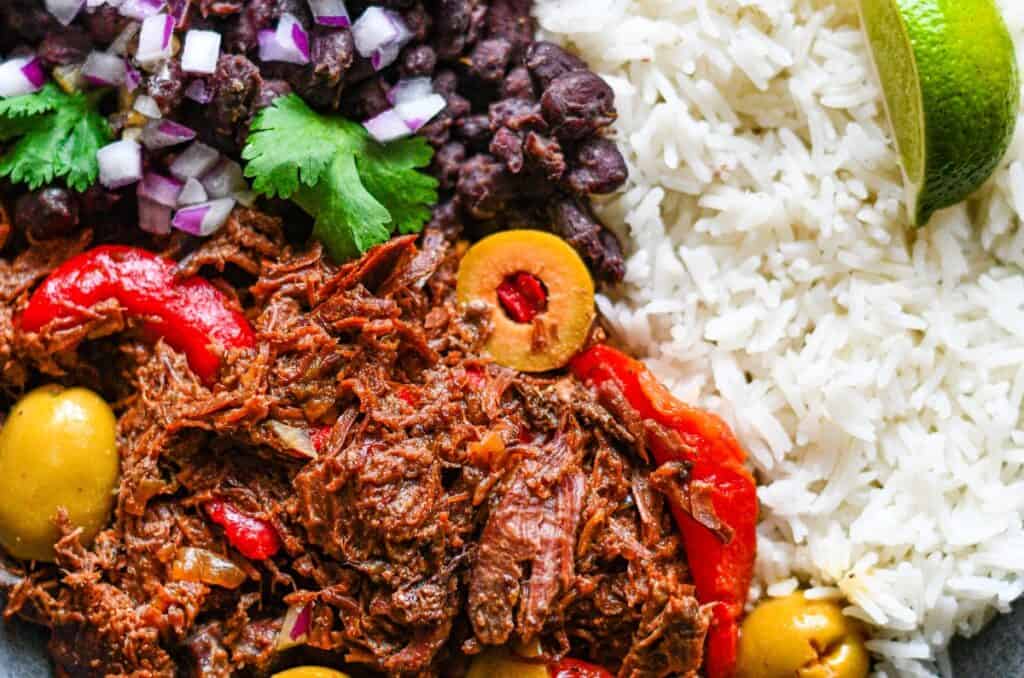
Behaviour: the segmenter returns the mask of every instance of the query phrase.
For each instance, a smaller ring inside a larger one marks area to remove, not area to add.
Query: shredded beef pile
[[[486,645],[540,638],[547,653],[590,659],[626,676],[695,675],[709,618],[694,597],[680,540],[643,455],[642,431],[630,430],[621,402],[603,402],[568,375],[528,376],[488,363],[478,351],[490,327],[487,311],[456,308],[452,290],[461,246],[435,223],[420,237],[401,237],[340,268],[326,261],[317,245],[294,247],[284,239],[279,220],[239,209],[224,230],[181,259],[182,276],[201,270],[235,292],[258,332],[258,350],[232,353],[212,390],[199,382],[180,355],[161,343],[151,345],[113,309],[100,309],[90,327],[50,336],[22,335],[11,326],[10,311],[25,301],[24,290],[92,237],[41,242],[0,264],[3,310],[2,375],[10,397],[44,378],[93,387],[118,404],[122,478],[112,525],[86,550],[70,530],[59,545],[59,567],[8,564],[9,611],[52,628],[52,657],[65,676],[261,675],[299,662],[342,661],[391,676],[460,676],[470,656]],[[271,560],[250,562],[231,549],[200,507],[215,496],[274,523],[285,548]],[[169,564],[178,547],[206,548],[242,564],[250,580],[236,591],[172,579]],[[278,653],[274,646],[288,605],[313,602],[313,630],[307,646]],[[330,426],[319,455],[296,443],[291,431]],[[216,273],[230,266],[251,272],[255,282],[237,289]]]

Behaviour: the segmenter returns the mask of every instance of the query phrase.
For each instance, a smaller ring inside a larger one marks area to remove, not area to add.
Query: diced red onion
[[[172,225],[178,229],[195,236],[205,237],[214,233],[225,223],[235,204],[234,200],[230,198],[223,198],[192,206],[179,209],[173,218]]]
[[[186,73],[213,74],[216,68],[221,46],[221,35],[217,32],[192,29],[187,32],[181,60],[181,67]]]
[[[46,10],[57,19],[62,25],[67,26],[75,19],[85,4],[85,0],[46,0]]]
[[[155,234],[162,235],[170,233],[171,227],[172,208],[163,205],[139,195],[138,200],[138,211],[139,227],[144,231]]]
[[[142,82],[141,74],[131,64],[126,62],[126,68],[124,82],[123,84],[128,92],[134,92]]]
[[[163,115],[158,103],[151,97],[147,95],[139,95],[136,99],[133,105],[133,110],[151,119],[160,119]]]
[[[147,149],[156,150],[171,147],[194,139],[196,134],[192,129],[170,120],[153,120],[147,124],[143,130],[141,140]]]
[[[191,3],[190,0],[168,0],[168,7],[171,16],[175,19],[177,27],[182,28],[185,24],[186,20]]]
[[[258,33],[259,53],[261,61],[280,61],[302,65],[309,63],[310,57],[308,34],[295,17],[288,13],[283,13],[275,31],[263,30]]]
[[[138,35],[141,25],[137,22],[132,21],[128,24],[119,34],[111,44],[109,48],[110,52],[123,56],[127,55],[131,41]]]
[[[387,99],[393,105],[402,104],[413,100],[427,97],[434,94],[432,82],[430,78],[426,77],[417,77],[415,78],[404,78],[399,80],[394,87],[391,88],[387,94]]]
[[[82,74],[88,83],[98,86],[118,86],[124,83],[127,71],[125,61],[118,55],[93,50],[88,56],[82,68]]]
[[[312,604],[298,606],[291,606],[286,614],[275,645],[277,650],[284,650],[305,643],[312,622]]]
[[[399,14],[383,8],[374,6],[366,9],[363,14],[355,23],[352,28],[356,49],[363,56],[370,59],[371,63],[376,70],[384,68],[394,62],[402,47],[413,37]]]
[[[220,152],[198,141],[192,143],[182,154],[177,157],[170,167],[171,174],[182,181],[186,181],[190,178],[200,178],[216,165],[220,157]]]
[[[176,207],[179,203],[180,196],[183,191],[183,184],[176,179],[148,171],[143,178],[137,189],[137,194],[140,198],[144,198],[163,206],[171,208]]]
[[[245,180],[241,166],[229,158],[223,158],[202,180],[203,185],[211,198],[233,197],[236,193],[248,190],[249,186]]]
[[[46,76],[37,57],[21,57],[8,60],[0,65],[0,96],[5,97],[19,96],[36,92],[45,84]]]
[[[309,5],[316,23],[322,25],[336,27],[347,27],[351,25],[349,14],[343,0],[309,0]]]
[[[425,97],[399,103],[395,108],[397,113],[413,132],[417,131],[444,109],[448,103],[440,94],[431,94]]]
[[[408,136],[413,132],[394,108],[391,108],[364,122],[365,128],[376,141],[384,143]]]
[[[100,181],[107,189],[116,189],[139,181],[143,177],[142,166],[142,148],[137,142],[130,140],[122,140],[103,147],[97,153],[97,160],[99,165]]]
[[[194,205],[208,201],[209,197],[205,188],[197,179],[191,178],[185,184],[178,198],[178,204],[183,206]]]
[[[131,19],[142,20],[157,15],[163,8],[165,4],[164,0],[125,0],[120,4],[119,11],[121,15]]]
[[[145,19],[142,24],[136,58],[141,63],[152,63],[171,56],[172,48],[171,40],[175,24],[174,20],[171,16],[164,14],[156,14]]]
[[[213,93],[204,80],[200,79],[194,79],[185,90],[185,96],[194,101],[201,104],[207,104],[213,99]]]

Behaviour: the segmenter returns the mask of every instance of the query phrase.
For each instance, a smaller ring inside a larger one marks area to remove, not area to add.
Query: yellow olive
[[[864,640],[864,632],[859,622],[842,614],[840,606],[835,601],[809,600],[800,592],[788,596],[761,603],[743,622],[740,639],[737,678],[865,678],[868,674],[870,662]]]
[[[52,561],[55,555],[53,547],[58,535],[54,520],[59,507],[65,507],[72,525],[83,528],[82,541],[89,542],[107,521],[112,506],[119,468],[119,460],[116,442],[116,420],[108,404],[94,392],[80,388],[65,389],[51,384],[30,392],[14,405],[0,433],[0,545],[17,558]]]
[[[489,648],[474,658],[466,678],[550,678],[550,674],[545,664],[526,661],[503,648]]]
[[[286,670],[275,674],[271,678],[349,678],[347,674],[329,668],[314,666],[302,666]]]

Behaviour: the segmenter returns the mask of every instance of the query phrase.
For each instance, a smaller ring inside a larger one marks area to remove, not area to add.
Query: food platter
[[[1024,262],[1024,6],[1009,0],[75,0],[0,1],[0,599],[0,678],[62,675],[517,678],[782,678],[809,671],[845,678],[1024,676]]]

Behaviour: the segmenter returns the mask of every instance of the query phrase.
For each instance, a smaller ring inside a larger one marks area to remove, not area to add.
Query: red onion
[[[131,19],[142,20],[158,14],[165,5],[164,0],[124,0],[119,7],[119,12],[121,15]]]
[[[293,15],[285,13],[281,16],[276,31],[263,30],[258,33],[259,52],[261,61],[280,61],[302,65],[309,63],[310,57],[308,33]]]
[[[144,231],[159,235],[164,235],[170,233],[171,229],[171,221],[172,209],[156,202],[143,197],[140,195],[137,200],[138,208],[139,227]]]
[[[158,14],[146,18],[143,22],[140,33],[136,58],[141,63],[152,63],[171,56],[172,47],[171,42],[175,23],[173,18],[165,14]]]
[[[123,84],[128,92],[134,92],[142,82],[141,74],[131,64],[126,62],[126,70]]]
[[[189,30],[186,36],[181,61],[181,67],[186,73],[212,74],[216,69],[221,47],[221,35],[215,31]]]
[[[38,57],[22,57],[9,60],[0,64],[0,97],[13,97],[33,93],[41,89],[46,81],[46,76]]]
[[[147,149],[154,150],[166,148],[189,141],[195,138],[196,134],[193,130],[178,123],[168,120],[155,120],[148,123],[143,130],[141,140]]]
[[[373,6],[366,9],[362,16],[356,21],[352,28],[356,49],[363,56],[370,59],[374,69],[379,70],[391,64],[397,57],[401,49],[412,36],[401,17],[396,13],[380,7]]]
[[[201,104],[207,104],[213,99],[213,93],[211,89],[203,79],[194,79],[185,90],[185,96],[194,101]]]
[[[214,233],[225,223],[235,204],[234,200],[230,198],[225,198],[179,209],[173,218],[172,225],[178,229],[195,236],[205,237]]]
[[[287,612],[277,639],[275,646],[277,650],[284,650],[305,643],[312,622],[312,604],[300,606],[291,606]]]
[[[209,197],[203,185],[196,178],[190,178],[185,184],[178,198],[178,204],[183,206],[194,205],[208,201]]]
[[[88,56],[82,68],[82,74],[88,83],[98,86],[117,86],[124,83],[126,75],[126,65],[124,60],[118,56],[104,52],[92,51]]]
[[[209,172],[202,180],[203,185],[211,198],[233,197],[236,193],[247,191],[249,187],[245,180],[241,166],[229,158],[223,158],[214,169]]]
[[[177,207],[183,188],[182,183],[176,179],[147,171],[137,189],[137,194],[140,198],[144,198],[166,207]]]
[[[322,25],[336,27],[347,27],[351,25],[349,15],[343,0],[309,0],[309,5],[316,23]]]
[[[155,99],[148,95],[139,95],[136,99],[133,105],[133,110],[151,119],[158,119],[162,118],[162,112],[159,106]]]
[[[395,107],[397,113],[413,132],[417,131],[445,108],[447,104],[446,100],[439,94],[431,94],[427,96],[400,103]]]
[[[375,140],[381,143],[386,143],[409,135],[413,132],[395,109],[391,108],[364,122],[364,127]]]
[[[116,189],[139,181],[142,177],[142,148],[137,142],[129,140],[122,140],[103,147],[97,153],[97,160],[99,165],[100,181],[107,189]]]
[[[85,4],[85,0],[46,0],[45,4],[48,12],[56,18],[59,22],[65,26],[69,25],[77,16]]]
[[[393,105],[401,104],[417,99],[427,97],[434,93],[431,79],[427,77],[417,77],[415,78],[405,78],[401,79],[388,91],[387,96],[388,101]]]
[[[192,143],[181,155],[177,157],[170,167],[171,174],[182,181],[186,181],[190,178],[199,178],[206,174],[218,162],[220,155],[218,151],[198,141]]]

